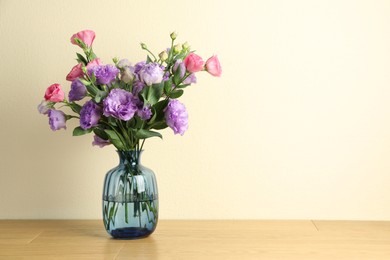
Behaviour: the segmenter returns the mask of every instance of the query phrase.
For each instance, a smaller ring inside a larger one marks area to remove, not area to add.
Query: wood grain
[[[183,220],[163,220],[158,223],[157,230],[148,238],[137,240],[112,240],[106,233],[100,220],[1,220],[0,225],[0,259],[135,259],[246,259],[272,259],[304,260],[308,259],[357,260],[386,260],[390,259],[390,222],[360,221],[286,221],[282,220],[242,221],[225,220],[221,221]]]

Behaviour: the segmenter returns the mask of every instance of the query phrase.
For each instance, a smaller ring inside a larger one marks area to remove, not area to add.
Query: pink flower
[[[219,77],[221,76],[222,70],[220,63],[217,56],[215,55],[211,56],[206,62],[205,68],[206,66],[206,71],[210,73],[211,75]]]
[[[80,64],[75,65],[71,70],[66,77],[66,80],[71,81],[72,81],[82,76],[83,75],[83,71],[82,68],[83,64],[82,63],[78,63]]]
[[[204,62],[201,57],[195,54],[195,53],[191,53],[184,59],[184,63],[187,70],[188,71],[192,73],[197,72],[203,70],[204,66]]]
[[[95,32],[90,30],[83,30],[73,35],[70,40],[72,44],[77,45],[80,47],[83,47],[76,43],[74,39],[77,38],[84,42],[88,47],[92,46],[92,44],[95,38]]]
[[[56,83],[57,84],[52,84],[52,85],[48,87],[45,93],[44,98],[47,101],[56,102],[60,102],[64,100],[64,93],[62,89],[61,90],[61,85]]]
[[[102,65],[100,58],[95,58],[95,59],[88,63],[86,67],[87,69],[88,70],[96,66],[101,65]]]

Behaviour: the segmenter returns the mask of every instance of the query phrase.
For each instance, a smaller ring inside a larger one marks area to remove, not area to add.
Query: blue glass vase
[[[158,219],[158,194],[156,178],[152,170],[145,167],[140,164],[140,158],[141,152],[136,149],[131,151],[117,151],[120,159],[119,165],[108,172],[105,177],[103,193],[103,218],[105,227],[107,231],[113,238],[134,239],[146,237],[152,233],[156,227]]]

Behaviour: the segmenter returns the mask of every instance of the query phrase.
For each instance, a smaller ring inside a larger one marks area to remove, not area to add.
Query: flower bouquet
[[[146,60],[133,64],[126,59],[113,58],[113,64],[104,64],[93,51],[92,45],[96,34],[90,30],[85,30],[73,35],[69,41],[82,49],[83,54],[77,53],[77,63],[65,78],[71,82],[67,99],[61,84],[53,84],[46,89],[44,99],[38,107],[40,113],[48,116],[50,128],[54,131],[61,129],[66,129],[66,120],[75,119],[79,120],[79,125],[73,131],[73,136],[79,136],[94,132],[94,140],[92,144],[101,147],[113,144],[118,151],[121,161],[120,165],[109,172],[106,177],[103,198],[103,216],[106,229],[113,237],[143,237],[153,232],[157,222],[157,187],[153,173],[145,167],[139,165],[139,159],[145,140],[151,137],[163,137],[158,131],[170,127],[175,134],[183,135],[188,127],[188,114],[185,106],[177,99],[183,95],[184,89],[197,82],[196,73],[202,71],[206,71],[214,76],[221,76],[221,67],[217,56],[210,57],[206,62],[199,56],[192,51],[187,43],[181,44],[174,43],[177,37],[175,33],[170,34],[171,45],[156,56],[148,48],[146,44],[141,43],[141,48],[147,52]],[[130,225],[131,217],[137,219],[136,227]],[[74,114],[68,114],[60,109],[68,107]],[[116,180],[110,180],[115,175]]]

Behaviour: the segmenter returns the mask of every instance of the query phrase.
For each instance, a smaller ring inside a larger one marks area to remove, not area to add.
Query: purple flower
[[[134,71],[135,74],[139,74],[140,70],[146,65],[146,62],[144,61],[140,61],[142,62],[137,62],[139,63],[135,64]]]
[[[123,59],[121,60],[117,63],[117,67],[121,69],[125,68],[126,67],[131,67],[131,62],[127,59]]]
[[[137,106],[137,98],[135,97],[129,92],[122,89],[114,88],[109,94],[103,101],[104,109],[103,114],[108,117],[108,116],[112,116],[119,119],[126,121],[130,120],[134,115],[138,109]]]
[[[129,60],[125,59],[121,59],[117,64],[117,66],[120,70],[120,72],[121,80],[126,83],[130,83],[135,77],[134,71],[135,69],[131,64]]]
[[[115,79],[119,72],[119,69],[117,68],[113,65],[107,64],[109,65],[101,65],[95,66],[88,70],[88,73],[91,74],[93,73],[96,77],[98,85],[99,84],[108,84],[115,80]]]
[[[44,100],[38,105],[38,107],[37,108],[39,113],[42,114],[48,114],[50,109],[49,102],[48,102]]]
[[[177,59],[173,67],[173,72],[175,73],[178,69],[180,73],[180,78],[183,78],[185,74],[186,70],[185,64],[181,61],[183,60]]]
[[[143,82],[139,81],[135,81],[133,84],[133,87],[132,91],[133,95],[138,96],[139,92],[146,86]]]
[[[195,75],[195,73],[191,73],[183,82],[185,84],[190,84],[197,83],[197,79]]]
[[[132,67],[126,67],[121,71],[120,76],[121,74],[121,80],[126,83],[130,83],[134,78],[135,77],[134,72],[133,74],[134,68]]]
[[[185,64],[181,61],[183,60],[177,60],[174,65],[173,68],[173,72],[175,73],[178,69],[179,71],[181,80],[185,75],[186,71],[186,69]],[[183,82],[185,84],[189,84],[196,83],[197,81],[197,77],[196,79],[195,73],[191,73]]]
[[[177,134],[183,135],[184,133],[188,128],[188,114],[184,105],[177,100],[175,99],[171,99],[168,104],[164,111],[165,113],[165,118],[168,126],[173,129],[174,133]]]
[[[49,119],[49,123],[51,130],[55,131],[60,129],[62,128],[66,129],[66,118],[65,114],[61,111],[53,109],[50,109],[48,112]]]
[[[143,107],[139,109],[138,108],[137,115],[143,120],[147,120],[151,118],[152,114],[152,112],[150,107]]]
[[[105,140],[96,135],[94,137],[94,141],[92,143],[93,146],[99,146],[101,148],[103,147],[111,144],[110,140]]]
[[[82,108],[80,112],[80,125],[82,129],[86,130],[91,128],[97,125],[102,113],[101,108],[95,103],[91,100],[87,102],[86,102]]]
[[[77,101],[83,99],[87,94],[87,90],[84,84],[78,79],[77,79],[73,81],[72,80],[71,89],[68,96],[70,102]]]
[[[153,84],[160,83],[163,79],[164,75],[164,71],[158,63],[149,63],[145,65],[144,65],[139,72],[140,79],[147,85],[151,85]]]

